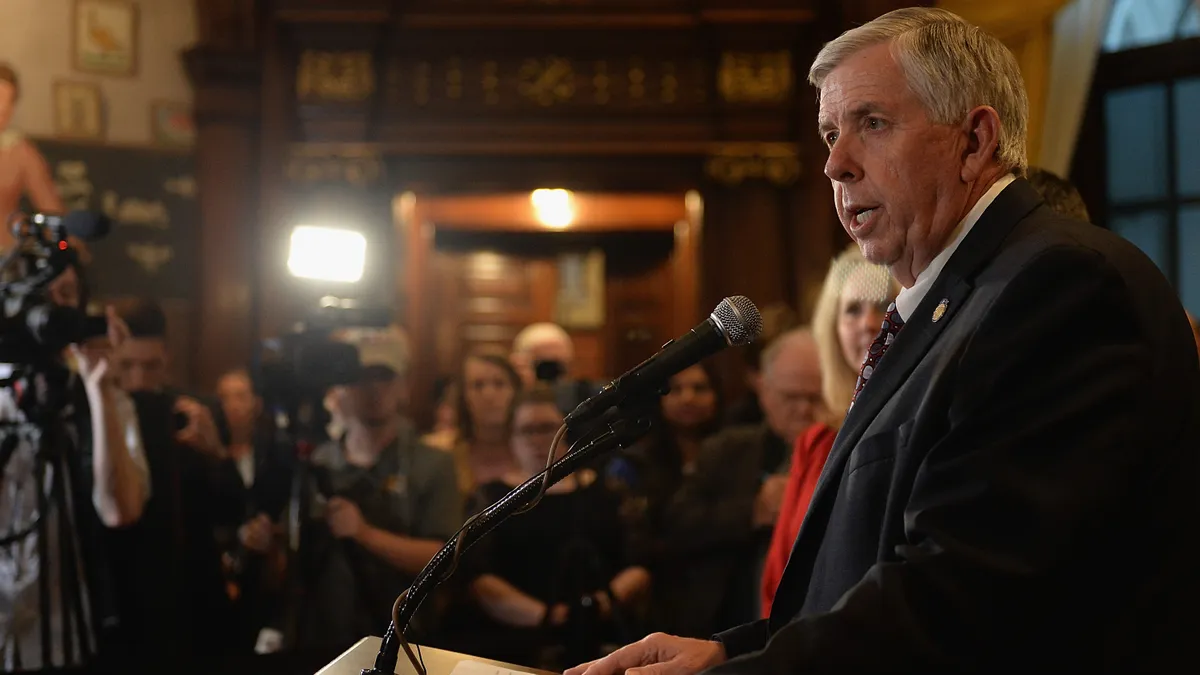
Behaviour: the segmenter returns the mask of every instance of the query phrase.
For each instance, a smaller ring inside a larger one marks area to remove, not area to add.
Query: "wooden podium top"
[[[422,646],[418,656],[422,656],[428,675],[558,675],[547,671],[543,671],[453,652]],[[315,674],[318,675],[360,675],[361,670],[373,667],[381,642],[380,637],[365,637]],[[397,675],[417,675],[406,655],[402,650],[397,665]]]

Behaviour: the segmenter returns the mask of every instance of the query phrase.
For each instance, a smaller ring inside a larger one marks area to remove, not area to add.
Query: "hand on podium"
[[[683,638],[656,632],[639,641],[626,646],[603,658],[566,670],[562,675],[694,675],[724,662],[727,658],[722,644],[715,641]]]

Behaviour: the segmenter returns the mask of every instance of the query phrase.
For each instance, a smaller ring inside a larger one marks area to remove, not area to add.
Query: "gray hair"
[[[514,339],[512,351],[518,354],[527,353],[532,350],[534,345],[542,342],[555,341],[565,344],[573,350],[573,341],[565,329],[557,324],[549,322],[540,322],[528,326],[521,330]]]
[[[934,123],[946,125],[960,124],[974,107],[987,104],[997,111],[1000,123],[997,157],[1001,165],[1019,175],[1023,175],[1028,163],[1026,152],[1029,113],[1027,95],[1016,57],[999,40],[951,12],[938,8],[914,7],[895,10],[844,33],[821,49],[810,68],[808,81],[819,90],[828,75],[849,56],[866,48],[890,42],[892,54],[905,74],[908,86],[920,100]]]
[[[815,348],[816,342],[813,334],[809,326],[802,326],[790,330],[780,335],[766,346],[762,353],[760,363],[760,371],[764,377],[768,376],[776,359],[787,348],[798,344],[811,343]]]

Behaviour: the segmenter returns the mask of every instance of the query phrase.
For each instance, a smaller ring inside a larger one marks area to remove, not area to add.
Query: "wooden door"
[[[407,269],[400,288],[405,323],[414,337],[413,410],[419,422],[427,421],[432,402],[427,400],[437,378],[455,374],[464,355],[482,350],[508,355],[515,335],[531,322],[556,321],[560,255],[598,250],[605,254],[603,324],[584,328],[566,326],[576,346],[575,376],[594,380],[607,379],[639,363],[681,331],[699,321],[695,305],[697,293],[698,221],[691,221],[682,195],[648,197],[639,195],[625,198],[609,196],[581,202],[580,210],[591,218],[573,224],[569,231],[552,231],[519,216],[522,197],[408,197],[397,200],[397,220],[403,231],[404,250],[397,252]]]

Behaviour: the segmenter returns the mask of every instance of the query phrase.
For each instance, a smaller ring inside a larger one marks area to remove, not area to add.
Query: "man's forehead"
[[[881,44],[863,49],[851,55],[829,72],[822,84],[819,94],[819,119],[826,119],[861,112],[861,108],[879,108],[886,104],[897,95],[904,83],[903,74],[893,56],[888,44]]]

